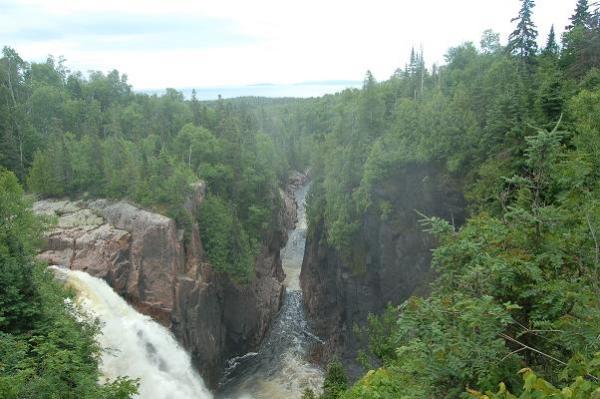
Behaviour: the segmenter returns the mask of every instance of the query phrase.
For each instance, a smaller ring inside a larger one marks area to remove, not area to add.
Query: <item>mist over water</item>
[[[77,292],[77,298],[83,309],[99,318],[102,324],[102,334],[98,337],[100,345],[107,350],[103,353],[101,361],[101,371],[105,377],[114,378],[118,376],[124,376],[141,379],[139,398],[145,399],[208,399],[213,397],[191,364],[190,357],[179,345],[168,330],[148,317],[139,313],[129,305],[102,280],[91,276],[83,272],[55,268]]]
[[[311,388],[316,392],[320,391],[323,379],[323,371],[308,361],[307,357],[310,346],[321,340],[313,334],[304,314],[302,294],[299,285],[299,276],[303,259],[307,225],[306,222],[305,199],[310,185],[306,185],[295,191],[295,197],[298,204],[298,221],[295,229],[290,232],[288,242],[282,252],[282,262],[286,277],[285,283],[287,288],[283,306],[264,342],[256,353],[251,353],[230,360],[217,397],[224,399],[299,399],[306,388]]]

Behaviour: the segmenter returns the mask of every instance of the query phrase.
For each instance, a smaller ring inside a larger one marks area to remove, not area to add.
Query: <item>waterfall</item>
[[[102,325],[102,332],[98,339],[101,346],[105,349],[101,361],[101,372],[105,377],[112,378],[119,376],[127,376],[131,378],[140,378],[140,399],[207,399],[213,397],[192,365],[190,357],[178,343],[167,329],[147,316],[140,314],[115,293],[107,283],[84,272],[53,268],[77,293],[77,299],[83,309],[99,319]]]

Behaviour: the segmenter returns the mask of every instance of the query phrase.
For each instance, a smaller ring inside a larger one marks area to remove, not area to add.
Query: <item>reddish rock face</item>
[[[185,241],[183,232],[178,230],[174,221],[166,216],[146,211],[126,202],[43,200],[34,205],[34,211],[57,217],[57,226],[48,234],[45,250],[38,256],[49,263],[83,271],[104,279],[122,296],[139,311],[152,317],[172,330],[182,345],[190,352],[193,361],[209,386],[216,386],[225,362],[230,357],[243,354],[256,348],[264,337],[271,322],[281,306],[284,290],[283,281],[284,277],[279,251],[287,239],[287,228],[294,223],[295,204],[282,193],[286,206],[266,241],[256,262],[256,277],[250,284],[241,286],[231,281],[227,275],[215,272],[205,257],[197,223],[193,223]],[[193,192],[184,205],[185,209],[194,216],[204,197],[205,184],[196,183]]]
[[[173,309],[174,279],[182,259],[183,247],[177,239],[177,231],[174,221],[164,216],[145,211],[125,202],[110,203],[102,200],[91,202],[72,202],[47,200],[38,202],[34,206],[34,211],[56,216],[58,220],[57,226],[51,231],[47,238],[47,249],[40,254],[40,258],[51,264],[56,264],[75,270],[85,271],[94,276],[105,279],[117,293],[123,296],[139,310],[152,316],[164,325],[170,326],[170,315]]]
[[[141,310],[155,317],[163,324],[169,325],[174,302],[174,286],[177,275],[182,268],[184,251],[183,244],[178,239],[178,234],[175,222],[170,218],[143,210],[124,202],[120,202],[112,204],[101,200],[90,203],[89,207],[100,215],[112,226],[129,232],[131,236],[129,252],[129,270],[124,296]]]

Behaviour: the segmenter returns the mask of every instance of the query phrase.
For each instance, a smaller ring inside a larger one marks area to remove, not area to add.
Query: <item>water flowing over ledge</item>
[[[209,399],[213,396],[205,386],[202,379],[192,366],[189,356],[166,328],[132,308],[125,300],[115,293],[105,281],[82,272],[53,267],[55,273],[77,292],[77,300],[83,310],[90,313],[101,321],[102,333],[98,338],[100,345],[105,349],[101,361],[101,371],[107,377],[127,376],[131,378],[140,378],[140,399]]]

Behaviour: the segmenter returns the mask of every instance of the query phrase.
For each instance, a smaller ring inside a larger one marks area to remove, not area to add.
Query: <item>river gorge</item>
[[[259,398],[300,398],[304,389],[309,388],[316,392],[320,391],[323,375],[322,369],[308,361],[307,357],[312,344],[321,343],[321,339],[313,334],[311,327],[306,318],[299,282],[299,277],[303,259],[307,228],[305,202],[309,187],[306,183],[295,190],[294,195],[297,206],[297,222],[294,229],[290,231],[287,243],[282,252],[282,263],[286,278],[284,282],[286,290],[282,308],[276,318],[266,338],[258,350],[229,360],[227,370],[221,383],[218,397],[224,399]]]
[[[307,360],[311,347],[324,342],[313,333],[305,314],[303,297],[299,282],[307,230],[305,199],[310,186],[305,176],[298,174],[282,194],[285,206],[256,263],[256,279],[249,285],[238,285],[223,274],[215,272],[206,262],[197,225],[192,226],[187,242],[171,219],[139,208],[126,202],[46,200],[35,203],[35,212],[56,217],[58,222],[47,237],[45,249],[39,256],[50,264],[59,266],[64,279],[76,290],[83,309],[99,318],[104,328],[100,343],[109,350],[103,358],[103,373],[107,376],[125,375],[141,379],[140,398],[210,397],[209,386],[218,398],[299,398],[305,388],[320,390],[323,374],[321,368]],[[184,206],[191,214],[204,199],[204,184],[199,184]]]
[[[117,373],[146,380],[145,373],[172,370],[165,362],[158,361],[158,370],[137,368],[144,358],[162,359],[161,349],[169,348],[189,365],[187,381],[198,379],[189,388],[222,399],[299,398],[307,387],[319,393],[323,379],[323,367],[335,356],[342,360],[352,379],[362,371],[355,359],[362,343],[355,327],[364,327],[368,314],[381,312],[388,303],[400,303],[414,292],[423,292],[430,275],[429,266],[434,242],[419,228],[417,217],[412,210],[419,207],[430,213],[461,220],[461,200],[442,184],[424,186],[420,182],[427,176],[436,183],[435,169],[420,168],[398,176],[394,191],[378,193],[394,203],[402,233],[375,215],[367,214],[358,248],[364,250],[367,273],[357,273],[328,242],[325,228],[320,222],[308,233],[306,199],[311,185],[305,175],[294,173],[286,189],[280,191],[283,206],[268,233],[255,264],[255,279],[243,285],[213,268],[204,252],[197,211],[205,198],[205,184],[195,184],[183,207],[195,220],[184,232],[172,219],[124,201],[93,200],[89,201],[41,200],[34,205],[35,212],[55,217],[58,221],[46,238],[46,244],[39,257],[50,264],[79,273],[68,278],[79,281],[77,286],[88,307],[102,301],[88,299],[107,297],[106,290],[112,289],[110,301],[127,301],[128,318],[153,320],[157,334],[168,341],[144,344],[138,352],[127,347],[127,360]],[[115,332],[116,314],[107,315],[92,306],[90,313],[98,315],[106,327],[106,343]],[[151,393],[142,397],[162,399],[176,396],[161,396],[160,390],[150,389]],[[133,340],[151,336],[138,330],[129,332]],[[83,272],[102,280],[86,281]],[[118,349],[105,365],[114,364]],[[141,358],[131,362],[137,353]],[[101,287],[103,293],[93,293]]]

